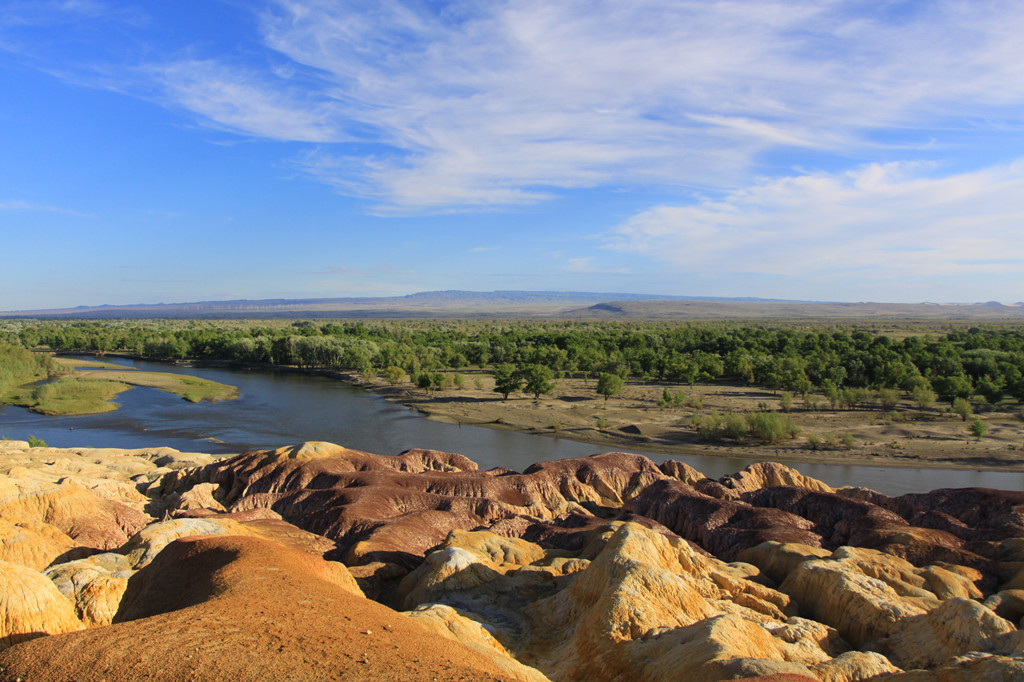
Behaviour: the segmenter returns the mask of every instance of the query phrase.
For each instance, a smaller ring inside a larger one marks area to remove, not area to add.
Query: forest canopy
[[[5,322],[0,339],[12,347],[100,353],[119,352],[157,360],[210,360],[371,373],[394,367],[403,369],[414,383],[419,374],[475,367],[493,370],[508,365],[521,371],[564,376],[598,377],[606,373],[636,380],[687,383],[729,381],[801,393],[820,390],[827,396],[844,389],[897,389],[908,392],[932,390],[945,402],[979,395],[994,403],[1008,396],[1024,402],[1024,327],[976,327],[924,333],[887,334],[842,327],[796,328],[782,325],[640,322],[317,321],[51,321],[23,320]],[[27,355],[11,362],[23,368]]]

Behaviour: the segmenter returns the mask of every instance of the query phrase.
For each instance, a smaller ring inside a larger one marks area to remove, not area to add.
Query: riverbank
[[[781,394],[754,387],[723,384],[674,385],[626,382],[622,392],[605,400],[597,394],[595,380],[558,379],[553,392],[538,399],[516,392],[505,401],[495,392],[489,371],[463,370],[463,387],[434,391],[422,390],[405,381],[392,386],[379,377],[369,382],[357,374],[329,370],[220,362],[198,362],[197,367],[248,369],[330,377],[363,388],[394,402],[411,407],[432,420],[445,423],[480,426],[595,444],[610,449],[655,451],[667,454],[845,466],[874,466],[1019,472],[1024,471],[1024,424],[1020,406],[1006,401],[979,414],[987,430],[980,440],[969,431],[970,422],[949,411],[946,403],[922,410],[905,397],[891,410],[874,409],[831,410],[822,395],[811,396],[811,405],[796,397],[789,414],[801,431],[795,439],[765,445],[747,437],[744,441],[703,442],[693,426],[694,416],[705,417],[714,413],[751,413],[763,408],[779,412]],[[672,397],[679,395],[678,404],[658,407],[666,389]]]
[[[923,410],[904,399],[891,410],[872,409],[830,410],[821,395],[806,406],[799,397],[788,413],[801,431],[795,439],[765,445],[750,438],[714,443],[701,441],[693,420],[715,413],[750,413],[762,408],[780,412],[780,395],[755,387],[724,385],[655,385],[627,382],[621,394],[604,399],[596,394],[594,380],[559,379],[552,393],[539,398],[513,393],[506,401],[493,391],[493,381],[485,371],[464,371],[464,388],[432,391],[414,388],[407,382],[391,386],[380,380],[367,382],[351,374],[334,375],[373,391],[388,399],[414,408],[429,418],[449,423],[485,426],[592,443],[619,449],[641,448],[665,453],[753,459],[760,461],[799,462],[841,465],[1024,471],[1024,425],[1019,406],[1004,404],[978,415],[987,429],[981,439],[968,430],[971,422],[949,412],[945,404]],[[666,389],[681,396],[679,405],[658,406]]]

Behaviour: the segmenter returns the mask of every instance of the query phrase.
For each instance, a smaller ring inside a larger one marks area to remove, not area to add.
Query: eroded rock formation
[[[19,462],[0,482],[0,559],[1,591],[8,615],[0,646],[19,643],[0,654],[0,679],[74,679],[97,669],[110,680],[142,679],[158,670],[196,679],[287,677],[330,679],[598,679],[926,680],[1022,679],[1024,668],[1024,493],[955,489],[891,498],[867,490],[837,490],[779,464],[758,464],[714,482],[679,461],[656,465],[645,457],[620,452],[542,463],[520,473],[502,468],[483,472],[461,455],[413,449],[393,458],[322,443],[307,444],[186,465],[136,455],[115,474],[87,470],[65,481]],[[30,594],[53,615],[30,623],[16,604]],[[202,677],[217,656],[217,676]]]

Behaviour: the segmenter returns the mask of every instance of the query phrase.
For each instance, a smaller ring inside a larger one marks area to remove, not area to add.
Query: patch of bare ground
[[[975,416],[965,421],[943,402],[922,410],[904,395],[892,411],[875,406],[833,410],[822,394],[812,394],[808,403],[795,395],[789,415],[801,431],[794,439],[768,444],[751,437],[713,442],[701,439],[693,421],[711,414],[748,413],[765,410],[781,413],[782,392],[731,384],[657,384],[627,381],[621,394],[605,399],[596,393],[596,379],[568,378],[556,380],[553,392],[539,398],[515,392],[506,400],[493,391],[493,381],[487,371],[463,371],[464,387],[431,392],[415,388],[408,381],[392,386],[380,380],[360,383],[387,398],[413,407],[435,420],[470,425],[482,425],[624,448],[634,447],[669,453],[747,457],[764,461],[791,461],[924,467],[1024,470],[1024,417],[1020,406],[1007,400],[995,406],[976,406],[977,415],[988,428],[982,438],[975,437],[969,428]],[[660,407],[665,391],[676,400]]]

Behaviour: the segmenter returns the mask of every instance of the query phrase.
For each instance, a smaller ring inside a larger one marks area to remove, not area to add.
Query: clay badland
[[[248,679],[436,679],[581,680],[585,679],[964,680],[1024,678],[1024,642],[1018,630],[1024,610],[1024,493],[978,489],[942,490],[892,498],[864,489],[834,489],[777,463],[757,465],[715,481],[672,459],[657,467],[645,457],[619,452],[537,464],[524,471],[482,470],[462,455],[415,449],[392,458],[319,442],[217,459],[169,450],[59,450],[6,442],[0,492],[0,586],[5,614],[0,633],[0,679]]]

